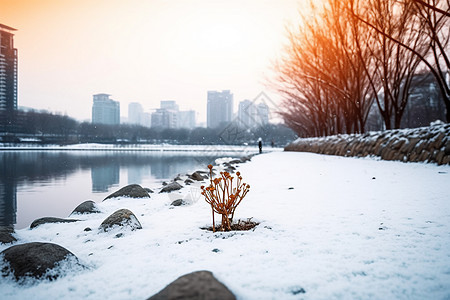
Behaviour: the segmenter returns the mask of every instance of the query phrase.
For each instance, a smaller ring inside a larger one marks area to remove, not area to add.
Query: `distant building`
[[[179,110],[179,106],[176,103],[176,101],[170,100],[163,100],[165,101],[160,101],[160,108],[163,109],[174,111],[178,111]]]
[[[92,123],[99,124],[116,125],[120,124],[120,103],[109,98],[110,95],[106,94],[97,94],[93,96],[92,119]]]
[[[160,128],[176,128],[177,126],[177,114],[171,111],[164,109],[159,108],[151,115],[151,127]]]
[[[151,113],[147,112],[143,112],[141,116],[141,121],[140,125],[141,125],[145,127],[151,127]]]
[[[13,38],[14,34],[12,33],[15,29],[0,23],[0,112],[6,119],[0,121],[10,124],[14,123],[14,117],[18,104],[18,95],[17,91],[18,81],[18,52],[16,48],[14,48]]]
[[[269,123],[270,110],[268,105],[265,103],[260,102],[257,106],[258,115],[259,119],[261,125],[265,125]]]
[[[196,113],[194,110],[190,110],[188,111],[179,111],[177,120],[178,122],[177,127],[179,128],[183,128],[192,129],[196,127]]]
[[[244,100],[239,103],[238,112],[238,122],[239,126],[248,128],[252,128],[261,126],[269,123],[269,107],[264,103],[255,104],[255,103],[249,100]]]
[[[136,102],[131,102],[133,103],[129,103],[128,108],[128,123],[133,124],[141,125],[143,112],[143,109],[141,104]]]
[[[221,92],[215,91],[207,91],[207,128],[215,128],[228,123],[231,122],[233,114],[233,94],[231,94],[230,90],[225,90]]]

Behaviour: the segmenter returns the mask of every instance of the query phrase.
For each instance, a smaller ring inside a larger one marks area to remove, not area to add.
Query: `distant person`
[[[275,144],[273,140],[271,142],[271,147],[274,148]]]
[[[262,141],[260,138],[258,141],[259,153],[262,153]]]

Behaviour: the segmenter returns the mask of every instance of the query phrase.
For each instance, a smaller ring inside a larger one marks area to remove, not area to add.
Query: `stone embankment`
[[[311,152],[315,153],[331,155],[360,157],[371,156],[379,157],[384,160],[392,160],[408,162],[423,162],[436,163],[439,165],[450,164],[450,124],[445,124],[441,122],[435,122],[428,127],[424,127],[412,129],[406,129],[390,130],[378,132],[370,132],[363,134],[345,134],[325,137],[311,138],[300,138],[285,147],[285,151]]]

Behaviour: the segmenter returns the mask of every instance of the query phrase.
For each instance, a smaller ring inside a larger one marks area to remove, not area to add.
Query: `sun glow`
[[[19,50],[19,98],[20,105],[49,109],[82,118],[90,117],[92,94],[106,92],[122,103],[122,113],[126,115],[127,102],[139,101],[147,108],[157,108],[160,100],[175,99],[183,108],[194,109],[205,119],[205,97],[207,89],[229,89],[233,91],[236,103],[246,98],[251,99],[264,89],[262,74],[270,69],[271,61],[280,50],[284,36],[285,20],[297,16],[298,0],[269,1],[259,0],[236,1],[202,0],[141,1],[101,0],[96,1],[80,0],[51,0],[31,1],[0,0],[0,10],[6,13],[0,22],[18,29],[15,38],[16,46]]]

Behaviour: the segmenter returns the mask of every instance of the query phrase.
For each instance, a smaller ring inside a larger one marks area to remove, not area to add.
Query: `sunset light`
[[[280,52],[284,38],[284,26],[296,16],[300,0],[270,1],[208,1],[204,0],[140,1],[85,1],[58,1],[54,0],[30,1],[0,0],[1,14],[0,22],[18,29],[15,36],[15,45],[19,50],[20,59],[19,68],[19,105],[69,114],[80,120],[89,119],[92,94],[106,92],[121,102],[124,116],[128,102],[141,102],[146,109],[156,108],[160,100],[175,99],[184,109],[194,109],[198,111],[200,120],[205,120],[205,98],[207,89],[232,89],[237,100],[252,99],[266,88],[264,81],[273,61]]]

